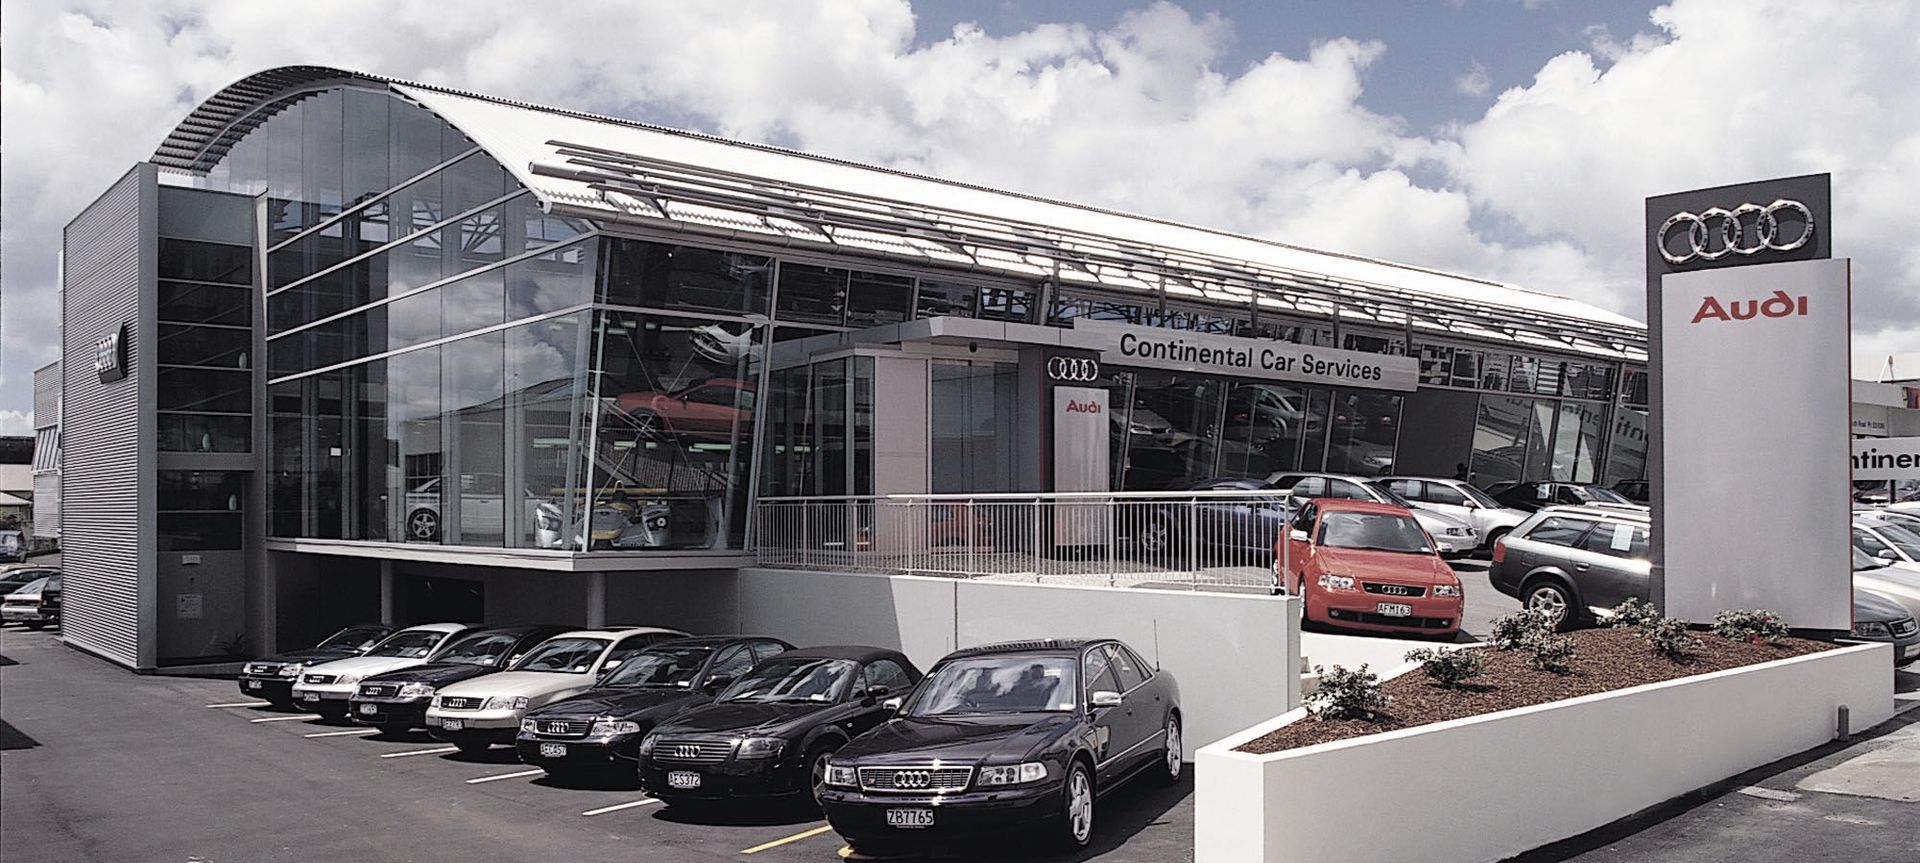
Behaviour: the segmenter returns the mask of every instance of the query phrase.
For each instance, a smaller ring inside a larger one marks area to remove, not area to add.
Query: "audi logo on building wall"
[[[1048,377],[1053,381],[1073,383],[1090,383],[1100,380],[1101,372],[1098,361],[1092,358],[1084,357],[1056,356],[1049,359],[1046,366]]]
[[[1715,261],[1732,254],[1751,256],[1767,250],[1786,252],[1804,247],[1814,237],[1815,219],[1811,208],[1796,200],[1778,199],[1766,206],[1746,202],[1731,210],[1715,207],[1696,213],[1684,211],[1675,213],[1656,231],[1655,242],[1666,263],[1677,265],[1698,261]],[[1779,217],[1783,213],[1797,214],[1803,222],[1797,229],[1783,229]],[[1684,236],[1684,246],[1676,250],[1676,246]]]

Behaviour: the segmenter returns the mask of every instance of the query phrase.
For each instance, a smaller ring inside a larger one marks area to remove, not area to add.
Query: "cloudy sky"
[[[1834,173],[1834,254],[1855,257],[1855,354],[1920,351],[1920,244],[1913,241],[1920,144],[1920,0],[1671,0],[1431,0],[1424,2],[1037,0],[928,0],[571,2],[538,6],[502,0],[341,0],[324,3],[0,0],[0,434],[28,432],[31,369],[57,357],[59,229],[204,97],[247,73],[288,63],[332,65],[693,129],[1502,280],[1642,316],[1641,200],[1668,191],[1810,172]]]

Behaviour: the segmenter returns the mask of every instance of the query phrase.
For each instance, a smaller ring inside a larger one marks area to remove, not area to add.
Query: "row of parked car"
[[[885,853],[1007,828],[1037,828],[1071,849],[1089,844],[1097,799],[1136,775],[1177,782],[1183,769],[1182,715],[1177,682],[1116,639],[1040,640],[973,647],[947,655],[924,674],[898,650],[861,646],[799,647],[768,636],[698,636],[660,627],[477,626],[437,622],[400,629],[371,625],[344,628],[311,648],[247,662],[237,685],[248,695],[397,733],[419,728],[467,753],[510,744],[522,760],[560,779],[615,772],[636,773],[644,790],[671,806],[691,807],[786,796],[814,803],[856,851]]]
[[[34,630],[40,630],[59,621],[62,607],[62,581],[60,568],[41,566],[23,566],[0,573],[0,622],[19,622]]]

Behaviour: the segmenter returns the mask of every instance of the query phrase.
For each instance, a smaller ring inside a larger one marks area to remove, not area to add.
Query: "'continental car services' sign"
[[[1418,386],[1418,360],[1408,357],[1299,345],[1293,343],[1081,320],[1075,320],[1075,329],[1105,334],[1112,340],[1102,348],[1101,362],[1113,366],[1161,368],[1232,376],[1413,392]]]
[[[1858,439],[1853,442],[1852,477],[1853,481],[1879,481],[1920,479],[1920,437],[1899,437],[1895,438]]]

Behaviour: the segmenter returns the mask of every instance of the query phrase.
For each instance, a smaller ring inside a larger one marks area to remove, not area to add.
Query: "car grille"
[[[1387,596],[1404,597],[1421,597],[1425,595],[1426,589],[1422,587],[1394,584],[1362,582],[1363,589],[1369,593]]]
[[[589,733],[592,725],[591,721],[577,720],[548,720],[544,719],[535,721],[535,730],[538,734],[551,736],[574,737],[582,737]]]
[[[277,674],[281,665],[270,663],[251,663],[245,666],[245,673],[255,675],[272,676]]]
[[[1328,614],[1337,620],[1377,625],[1430,629],[1447,629],[1452,627],[1454,621],[1450,618],[1410,617],[1396,617],[1367,612],[1357,612],[1340,609],[1329,609]]]
[[[1890,625],[1890,629],[1893,635],[1901,637],[1913,634],[1916,630],[1920,630],[1920,622],[1913,618],[1908,618],[1904,620],[1895,622]]]
[[[943,792],[964,790],[969,784],[973,771],[972,767],[909,767],[889,768],[861,768],[857,769],[860,785],[864,790],[910,793]]]
[[[485,702],[485,698],[475,697],[443,696],[440,701],[440,706],[447,709],[466,710],[476,710],[481,708]]]
[[[725,761],[732,755],[734,744],[730,741],[664,740],[656,742],[650,756],[655,760],[687,763],[717,763]]]
[[[397,695],[400,687],[396,684],[365,684],[360,687],[359,695],[366,697],[393,697]]]
[[[326,685],[334,683],[337,677],[333,675],[309,674],[302,677],[302,683],[312,685]]]

